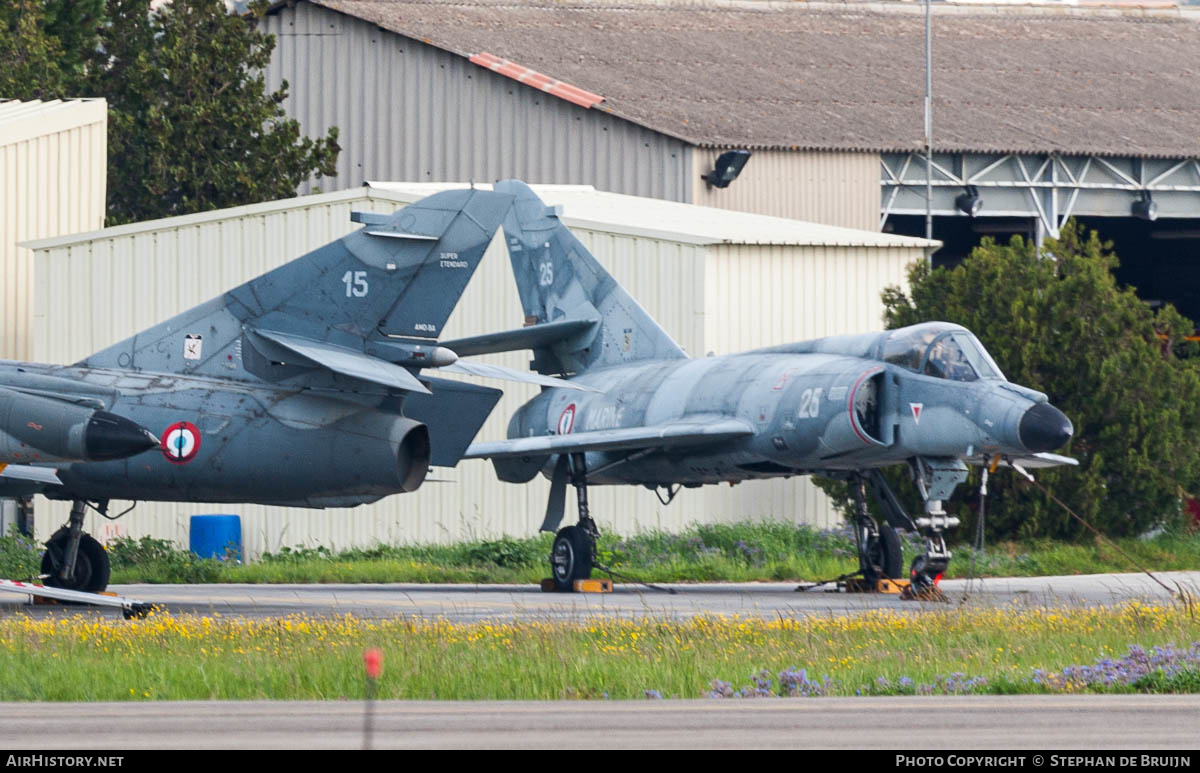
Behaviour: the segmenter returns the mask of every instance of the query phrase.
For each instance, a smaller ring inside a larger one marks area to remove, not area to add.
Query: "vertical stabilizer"
[[[547,374],[579,374],[591,369],[643,361],[687,358],[681,348],[611,276],[560,221],[556,210],[547,206],[524,182],[509,180],[495,184],[494,191],[515,196],[514,204],[503,224],[516,283],[528,325],[590,320],[595,322],[583,332],[535,350],[534,369]]]
[[[389,215],[356,212],[355,219],[366,226],[88,358],[81,364],[93,367],[114,367],[166,373],[189,373],[223,378],[276,381],[300,377],[329,364],[328,353],[366,353],[373,343],[396,337],[432,341],[438,337],[512,202],[511,195],[481,190],[454,190],[432,195]]]

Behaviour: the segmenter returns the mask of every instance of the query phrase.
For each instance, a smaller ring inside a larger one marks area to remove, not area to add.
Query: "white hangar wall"
[[[25,241],[102,228],[105,211],[107,110],[104,98],[61,101],[0,101],[0,289],[0,359],[30,360],[31,349],[29,339],[33,309],[34,283],[30,250],[18,245]]]
[[[918,240],[594,191],[590,186],[536,186],[545,200],[564,205],[563,220],[614,275],[694,357],[823,335],[878,329],[881,315],[880,291],[886,284],[903,284],[905,265],[923,254]],[[33,359],[70,363],[357,228],[348,217],[353,209],[385,212],[451,185],[374,183],[368,187],[126,226],[35,243],[37,303]],[[193,514],[232,513],[242,515],[245,553],[252,558],[289,544],[323,545],[339,548],[385,542],[446,542],[465,538],[532,535],[543,517],[549,483],[540,478],[525,486],[497,482],[489,463],[469,460],[452,469],[438,468],[419,492],[352,509],[314,510],[275,507],[145,503],[115,525],[90,514],[87,528],[99,537],[153,535],[187,544],[188,517]],[[592,508],[602,528],[628,533],[649,529],[679,529],[691,522],[772,519],[829,526],[838,519],[826,499],[806,478],[684,491],[666,508],[646,489],[595,487]],[[502,240],[496,239],[443,332],[446,339],[521,326],[523,317]],[[482,439],[502,439],[511,413],[537,392],[534,386],[491,381],[506,393],[478,436]],[[41,538],[66,519],[66,505],[39,500],[35,521]],[[489,356],[489,361],[525,370],[528,352]]]

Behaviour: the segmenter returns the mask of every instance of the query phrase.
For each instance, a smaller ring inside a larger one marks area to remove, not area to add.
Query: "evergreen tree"
[[[108,0],[108,23],[101,36],[109,64],[95,75],[95,91],[110,100],[108,222],[112,224],[195,212],[293,196],[298,185],[313,175],[334,175],[338,151],[336,127],[324,139],[301,138],[298,121],[287,118],[281,106],[287,86],[268,95],[262,70],[268,65],[275,40],[257,29],[250,19],[227,14],[222,0],[175,0],[149,13],[147,0]],[[258,3],[254,12],[261,16],[266,4]]]
[[[885,321],[889,329],[936,319],[957,323],[973,331],[1012,381],[1044,392],[1075,424],[1075,436],[1062,453],[1079,459],[1080,466],[1038,470],[1037,479],[1101,531],[1113,536],[1135,535],[1181,522],[1183,497],[1200,489],[1200,377],[1195,360],[1177,356],[1194,347],[1183,339],[1193,332],[1193,325],[1169,305],[1155,312],[1130,289],[1119,289],[1112,273],[1118,264],[1110,245],[1070,221],[1057,239],[1046,239],[1041,253],[1017,236],[1005,247],[987,239],[956,267],[929,270],[923,262],[910,268],[908,294],[893,286],[884,291]],[[1076,538],[1087,535],[1083,527],[1014,472],[1002,470],[990,479],[986,526],[992,538],[1035,537]],[[973,534],[979,472],[975,470],[970,483],[961,486],[947,509],[965,518],[965,534]],[[904,492],[914,510],[919,505],[905,471],[888,471],[895,490]],[[848,500],[844,484],[823,484],[842,503]]]
[[[45,4],[39,0],[0,0],[0,99],[37,100],[57,99],[79,86],[78,73],[63,67],[65,57],[60,39],[48,30]]]
[[[298,122],[287,118],[282,106],[288,84],[268,94],[263,74],[275,41],[256,27],[268,4],[256,1],[249,16],[229,15],[222,0],[174,0],[151,8],[150,0],[39,0],[0,0],[0,99],[106,98],[109,106],[107,223],[114,224],[190,213],[293,196],[298,185],[309,178],[335,174],[338,147],[336,127],[317,140],[301,136]]]

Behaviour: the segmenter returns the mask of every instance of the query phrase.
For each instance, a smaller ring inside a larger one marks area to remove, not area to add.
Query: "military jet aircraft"
[[[460,189],[436,194],[389,215],[354,213],[363,228],[69,367],[0,361],[0,498],[39,494],[72,502],[69,523],[51,537],[41,566],[48,583],[73,590],[100,591],[108,584],[109,562],[102,545],[81,530],[88,505],[107,517],[110,500],[254,503],[322,508],[354,506],[420,487],[430,464],[453,466],[499,399],[498,390],[447,379],[417,377],[422,369],[438,368],[570,387],[560,380],[458,363],[452,350],[437,346],[437,337],[514,199],[510,193]]]
[[[869,581],[903,576],[899,528],[923,533],[927,549],[913,560],[910,576],[914,593],[929,589],[950,560],[943,533],[958,522],[941,505],[967,476],[967,462],[1007,463],[1032,467],[1074,462],[1048,453],[1064,445],[1074,433],[1070,420],[1041,393],[1009,382],[970,330],[935,321],[887,332],[830,337],[725,356],[691,359],[615,281],[537,196],[520,181],[505,181],[494,188],[517,199],[503,226],[527,327],[445,343],[461,355],[532,348],[534,370],[598,390],[588,394],[550,387],[520,408],[510,421],[507,440],[471,444],[463,458],[491,458],[500,479],[522,484],[541,472],[553,481],[542,531],[555,531],[563,518],[567,482],[576,488],[579,521],[557,531],[550,561],[555,582],[565,591],[593,570],[597,527],[588,510],[588,485],[633,484],[666,491],[664,503],[682,487],[808,474],[850,479],[857,499],[856,532],[861,573]],[[911,467],[926,513],[910,519],[878,469],[906,462]],[[879,526],[865,504],[870,483],[888,522]]]

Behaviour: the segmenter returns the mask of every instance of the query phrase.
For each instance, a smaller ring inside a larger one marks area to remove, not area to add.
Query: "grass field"
[[[205,699],[349,699],[363,697],[363,650],[377,647],[385,656],[378,697],[432,699],[568,699],[844,695],[1120,691],[1200,692],[1200,622],[1193,608],[1132,603],[1116,608],[949,608],[912,614],[879,611],[861,615],[770,619],[707,616],[683,621],[658,620],[457,624],[439,620],[288,617],[262,620],[156,615],[138,622],[79,616],[49,620],[18,616],[0,619],[0,701],[44,700],[73,701]]]

